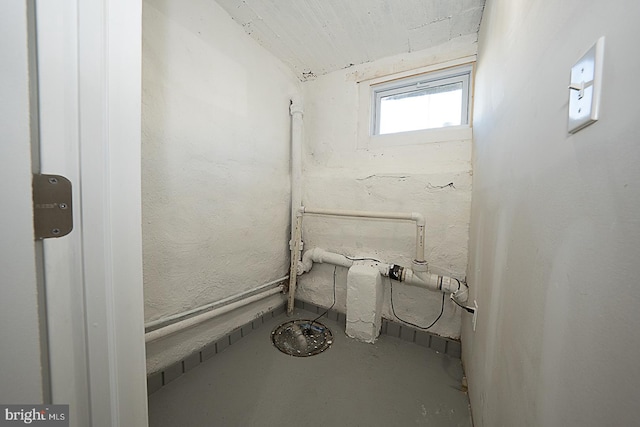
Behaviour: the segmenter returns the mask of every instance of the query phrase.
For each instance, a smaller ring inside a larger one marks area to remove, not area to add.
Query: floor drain
[[[282,352],[289,355],[300,357],[304,357],[316,355],[324,351],[329,348],[333,341],[333,337],[331,331],[324,325],[316,321],[300,319],[286,322],[274,329],[271,334],[273,344]]]

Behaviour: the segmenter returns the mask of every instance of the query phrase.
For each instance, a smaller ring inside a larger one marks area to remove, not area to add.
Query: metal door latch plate
[[[34,221],[35,239],[40,240],[46,238],[52,238],[65,236],[71,232],[73,228],[72,203],[72,186],[70,181],[65,177],[58,175],[34,174],[33,182]]]

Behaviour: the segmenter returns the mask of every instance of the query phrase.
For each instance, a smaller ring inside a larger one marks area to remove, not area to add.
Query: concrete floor
[[[462,371],[460,361],[412,343],[384,335],[374,345],[357,342],[345,336],[344,329],[337,322],[324,318],[320,321],[330,328],[334,336],[334,344],[320,355],[304,358],[289,356],[278,351],[271,342],[270,333],[278,325],[289,319],[283,313],[232,346],[171,382],[149,397],[149,421],[151,427],[259,426],[266,427],[287,425],[311,427],[356,426],[466,426],[471,426],[467,395],[461,391]],[[297,309],[294,318],[313,319],[318,315]]]

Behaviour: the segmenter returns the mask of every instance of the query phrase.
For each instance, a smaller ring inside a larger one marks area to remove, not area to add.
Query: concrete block
[[[229,335],[226,335],[216,342],[216,352],[219,353],[225,349],[230,345]]]
[[[304,306],[303,309],[311,312],[317,314],[321,313],[320,308],[320,307],[312,303],[308,302],[304,302],[303,305]]]
[[[182,361],[178,361],[180,362],[175,363],[167,368],[163,372],[163,381],[164,385],[165,385],[174,380],[183,374],[183,366]]]
[[[252,325],[251,323],[247,323],[241,327],[241,336],[244,337],[246,336],[253,331]]]
[[[338,312],[338,321],[341,325],[346,326],[346,315],[343,313]]]
[[[378,337],[381,327],[382,317],[381,319],[383,296],[383,287],[381,277],[377,268],[372,266],[362,265],[354,265],[349,270],[347,276],[347,299],[346,334],[350,337],[364,342],[373,343]]]
[[[163,385],[162,372],[158,372],[156,373],[151,375],[147,377],[147,394],[150,395],[161,388]]]
[[[201,359],[203,362],[214,356],[217,352],[216,348],[216,344],[217,343],[213,342],[204,347],[201,351]]]
[[[186,372],[194,368],[200,364],[200,352],[196,352],[187,357],[183,360],[184,372]]]
[[[386,319],[382,319],[380,334],[387,334],[387,330],[389,321]]]
[[[461,343],[458,341],[448,341],[447,345],[447,349],[446,351],[449,356],[453,358],[460,359],[461,357]]]
[[[405,341],[412,342],[416,341],[415,340],[415,330],[409,327],[402,326],[400,332],[400,338]]]
[[[431,346],[431,334],[428,333],[424,331],[416,331],[415,343],[421,346],[428,348]]]
[[[388,322],[387,327],[386,335],[387,333],[387,335],[399,338],[400,336],[400,329],[401,329],[400,325],[394,322]]]
[[[431,349],[441,353],[445,353],[446,349],[447,341],[443,338],[433,335],[431,338]]]
[[[281,305],[279,306],[273,310],[274,317],[277,317],[285,313],[286,310],[285,305]]]
[[[261,325],[262,327],[262,317],[259,317],[251,322],[252,326],[252,329],[256,330],[256,329],[260,328]]]
[[[242,335],[242,330],[240,329],[235,329],[229,336],[229,343],[230,345],[234,344],[241,339]]]

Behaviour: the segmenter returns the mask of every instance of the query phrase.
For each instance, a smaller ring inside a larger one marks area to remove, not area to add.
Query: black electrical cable
[[[324,312],[309,323],[309,327],[313,325],[319,319],[324,316],[335,306],[336,302],[336,272],[337,266],[334,266],[333,279],[333,302],[331,306]],[[354,258],[344,255],[342,255],[346,258],[353,261],[361,261],[368,260],[377,262],[381,262],[381,261],[373,258],[369,258],[365,257],[361,258]]]
[[[391,301],[391,306],[392,312],[395,317],[402,322],[415,327],[422,330],[425,330],[429,329],[435,325],[441,317],[444,311],[445,294],[443,292],[442,296],[441,311],[437,317],[429,326],[425,327],[420,326],[402,319],[397,315],[394,308],[393,297],[393,287],[392,282],[389,278],[390,289]]]
[[[336,272],[337,266],[334,266],[333,279],[333,302],[331,306],[323,313],[309,323],[309,327],[313,325],[317,320],[324,316],[335,306],[336,302]]]
[[[450,299],[457,305],[468,312],[473,314],[474,312],[475,314],[475,309],[471,307],[461,305],[454,297],[454,296],[453,292],[450,296]],[[458,291],[460,290],[461,284],[459,280],[454,278],[454,280],[456,280],[458,284]]]
[[[451,294],[451,298],[450,299],[457,305],[468,312],[472,314],[475,313],[475,309],[474,308],[462,305],[457,301],[453,298],[453,294]]]
[[[346,258],[353,261],[363,261],[368,260],[377,262],[381,262],[382,261],[372,258],[366,258],[368,257],[361,258],[354,258],[344,255],[342,255]]]

